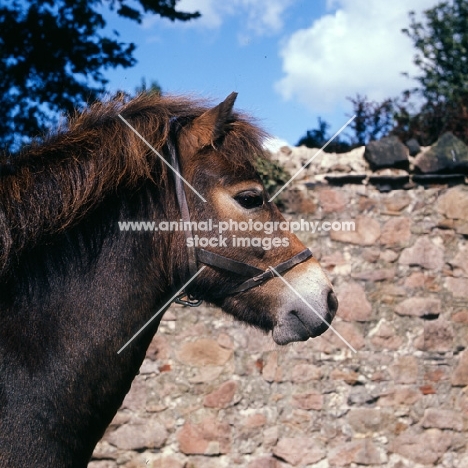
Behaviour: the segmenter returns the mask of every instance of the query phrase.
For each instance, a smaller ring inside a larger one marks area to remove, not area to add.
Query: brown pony
[[[95,104],[41,144],[34,144],[15,157],[1,161],[0,203],[0,468],[30,467],[39,468],[85,467],[95,446],[115,414],[136,375],[159,324],[160,316],[148,325],[120,354],[118,350],[191,278],[186,233],[180,231],[121,231],[118,221],[139,220],[180,221],[180,198],[175,190],[177,177],[163,160],[175,152],[183,176],[207,202],[185,186],[186,199],[192,221],[279,222],[284,221],[274,204],[268,202],[254,164],[262,152],[263,133],[244,116],[233,112],[234,93],[216,107],[185,98],[142,95],[130,101],[121,97],[106,103]],[[337,303],[330,284],[315,258],[306,258],[284,272],[284,279],[308,302],[308,306],[278,277],[265,277],[257,287],[235,292],[246,279],[240,271],[207,263],[186,291],[190,296],[213,303],[236,318],[270,332],[278,344],[307,339],[323,332],[336,313]],[[305,248],[287,229],[274,234],[283,240],[280,246],[267,249],[252,242],[251,247],[232,247],[236,232],[226,232],[226,243],[206,250],[262,271],[288,260]],[[256,229],[241,234],[250,241],[260,235]]]

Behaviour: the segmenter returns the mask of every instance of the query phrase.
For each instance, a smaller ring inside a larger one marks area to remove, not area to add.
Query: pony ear
[[[213,108],[205,112],[194,120],[191,125],[185,128],[184,131],[185,135],[193,146],[197,149],[214,144],[214,142],[224,134],[224,128],[227,121],[231,118],[233,106],[237,96],[237,92],[232,92],[225,100]]]

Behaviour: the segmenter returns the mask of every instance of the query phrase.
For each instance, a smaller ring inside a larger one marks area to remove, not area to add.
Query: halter
[[[265,270],[260,269],[247,263],[238,261],[206,250],[202,248],[194,247],[192,242],[186,242],[187,248],[189,273],[192,277],[198,272],[198,262],[202,263],[206,265],[232,272],[248,279],[243,282],[229,291],[226,295],[231,295],[239,293],[260,285],[275,276],[273,269],[269,268]],[[190,220],[190,213],[187,202],[183,180],[175,173],[175,182],[176,196],[184,226],[189,226],[189,230],[184,229],[184,233],[187,241],[193,237]],[[168,140],[166,144],[170,158],[170,163],[177,173],[181,174],[178,154],[175,143],[177,134],[174,123],[177,123],[176,118],[172,118],[170,122],[171,126]],[[288,270],[312,257],[312,252],[307,248],[289,259],[275,266],[274,269],[278,274]],[[177,303],[192,307],[198,307],[203,301],[192,296],[184,291],[174,300]],[[185,296],[187,300],[182,299]]]

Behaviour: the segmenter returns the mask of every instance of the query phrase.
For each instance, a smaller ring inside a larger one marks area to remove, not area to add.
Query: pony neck
[[[29,261],[25,260],[16,271],[16,278],[35,265],[36,274],[24,275],[28,278],[17,284],[3,308],[4,327],[0,329],[0,343],[7,343],[1,351],[0,387],[8,396],[8,403],[2,410],[0,421],[0,463],[5,459],[8,467],[24,466],[22,456],[24,445],[28,447],[28,458],[34,461],[37,468],[50,467],[86,466],[94,448],[120,406],[145,356],[146,351],[158,327],[161,316],[156,319],[121,354],[116,353],[175,291],[171,280],[163,270],[161,257],[152,235],[130,233],[123,235],[114,228],[100,233],[95,246],[83,245],[93,240],[78,229],[66,233],[51,246],[31,251]],[[90,252],[98,256],[89,262]],[[35,422],[29,427],[25,421]],[[7,335],[16,337],[13,342]]]

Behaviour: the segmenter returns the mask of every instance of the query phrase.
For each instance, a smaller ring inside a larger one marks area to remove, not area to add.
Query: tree
[[[422,144],[431,144],[444,132],[451,131],[468,143],[468,0],[453,0],[449,2],[442,2],[423,13],[424,19],[419,22],[414,11],[410,13],[410,27],[402,31],[412,40],[417,52],[414,58],[414,63],[420,69],[420,74],[414,77],[420,85],[411,90],[408,90],[400,103],[400,111],[397,115],[397,127],[394,131],[403,137],[416,136]],[[422,98],[422,104],[417,112],[413,113],[408,107],[408,99],[412,94]]]
[[[349,151],[352,147],[351,144],[343,140],[338,136],[328,144],[328,142],[331,137],[329,133],[330,124],[318,117],[318,128],[311,130],[307,130],[305,136],[301,137],[297,144],[297,147],[303,145],[312,148],[320,148],[327,144],[326,148],[323,150],[326,152],[332,152],[341,153]]]
[[[303,145],[312,148],[320,148],[326,143],[327,139],[328,130],[330,126],[327,122],[318,117],[318,128],[311,130],[307,130],[305,136],[300,138],[297,144],[297,146]]]
[[[418,52],[414,58],[414,63],[418,66],[422,73],[414,78],[422,85],[417,89],[428,101],[441,102],[456,101],[461,94],[467,94],[468,90],[468,0],[454,0],[450,2],[443,2],[424,12],[425,22],[417,21],[415,13],[410,11],[411,25],[402,31],[411,38]]]
[[[33,136],[42,133],[59,112],[71,112],[77,107],[98,97],[107,82],[102,70],[119,66],[129,67],[135,64],[133,53],[136,45],[119,42],[117,32],[113,38],[99,33],[107,24],[98,9],[104,3],[124,18],[141,22],[145,14],[156,14],[171,20],[187,21],[201,16],[198,12],[191,13],[181,12],[176,9],[177,0],[75,0],[5,0],[0,8],[0,105],[2,112],[0,123],[0,146],[14,148],[27,141]]]
[[[350,134],[343,133],[330,142],[325,149],[326,152],[335,152],[340,153],[349,151],[353,148],[367,144],[368,142],[385,136],[391,131],[394,126],[395,101],[391,99],[386,99],[382,102],[369,101],[367,97],[357,94],[355,98],[346,98],[352,103],[353,109],[352,115],[356,116],[349,126]],[[317,129],[308,130],[305,135],[298,141],[297,146],[304,145],[310,148],[320,148],[327,143],[330,137],[329,132],[330,124],[323,120],[319,116]]]
[[[367,97],[357,94],[355,98],[347,98],[353,105],[353,114],[357,117],[351,122],[350,127],[354,134],[351,138],[351,144],[358,146],[366,145],[369,141],[376,140],[387,135],[392,129],[394,125],[394,100],[388,98],[381,102],[369,101]]]

